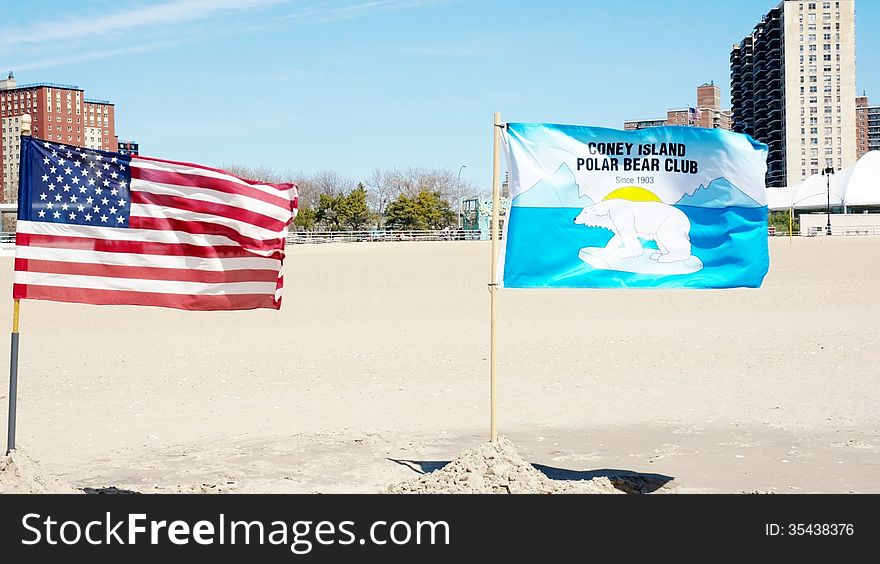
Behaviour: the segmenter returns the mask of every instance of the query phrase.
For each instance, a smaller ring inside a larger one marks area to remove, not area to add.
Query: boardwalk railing
[[[830,236],[876,236],[880,235],[880,225],[870,225],[868,226],[832,226]],[[809,237],[814,237],[829,236],[825,225],[820,227],[809,227],[805,235]]]
[[[305,231],[288,233],[287,244],[353,243],[360,242],[455,241],[474,241],[481,240],[481,232],[472,230],[434,230],[412,231]],[[875,226],[837,226],[832,228],[832,236],[880,236],[880,225]],[[0,244],[11,245],[15,243],[15,234],[11,232],[0,232]],[[825,227],[810,228],[804,235],[808,237],[826,236]],[[787,231],[774,230],[767,233],[772,237],[789,236]],[[794,236],[801,236],[800,232],[795,232]]]
[[[390,231],[367,230],[363,231],[312,231],[290,232],[287,238],[287,244],[349,243],[358,242],[390,242],[413,241],[475,241],[481,239],[481,232],[472,230],[434,230],[412,231]],[[15,244],[15,233],[3,232],[0,235],[0,244]]]
[[[471,241],[480,240],[481,236],[480,231],[466,230],[436,230],[414,231],[385,231],[374,230],[370,231],[330,231],[322,232],[314,231],[290,232],[287,239],[288,244],[338,243],[343,242],[389,242],[412,241]]]

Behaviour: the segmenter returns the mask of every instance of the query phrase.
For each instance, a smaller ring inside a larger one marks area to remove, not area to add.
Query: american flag
[[[283,284],[282,267],[287,230],[297,211],[296,185],[262,183],[241,179],[227,172],[198,165],[87,149],[22,137],[22,146],[13,297],[104,305],[148,305],[190,310],[237,310],[263,308],[280,309]]]

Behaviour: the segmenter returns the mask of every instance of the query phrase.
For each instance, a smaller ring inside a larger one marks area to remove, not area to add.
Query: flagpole
[[[8,403],[7,442],[7,454],[13,451],[15,447],[17,400],[18,362],[19,354],[19,334],[20,300],[14,298],[10,356],[9,392]],[[21,137],[29,137],[31,133],[31,115],[23,114],[20,118],[20,131]],[[24,152],[24,143],[22,142],[20,151]],[[19,184],[22,180],[19,175]],[[24,162],[22,157],[20,164]]]
[[[793,206],[790,207],[789,222],[789,226],[790,244],[792,243],[793,239]]]
[[[7,437],[7,455],[15,449],[16,414],[17,404],[17,387],[19,344],[19,325],[20,303],[20,299],[14,299],[13,320],[11,338],[10,363],[9,398]]]
[[[490,287],[491,303],[490,326],[490,437],[492,443],[497,443],[498,439],[497,422],[497,346],[496,341],[498,277],[497,271],[499,251],[500,233],[500,166],[501,114],[496,112],[494,116],[493,169],[491,242],[491,268]]]

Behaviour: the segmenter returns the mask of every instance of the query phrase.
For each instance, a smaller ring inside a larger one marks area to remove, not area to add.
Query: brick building
[[[86,99],[83,90],[77,86],[51,83],[41,83],[18,85],[11,71],[7,78],[0,81],[0,131],[2,135],[2,149],[0,153],[0,203],[15,203],[17,199],[20,144],[19,118],[24,113],[30,114],[32,118],[32,134],[35,138],[78,146],[113,151],[117,150],[114,105],[107,101]]]
[[[638,130],[652,127],[673,126],[699,127],[731,130],[731,111],[722,109],[721,94],[720,88],[712,83],[702,84],[697,89],[697,106],[678,109],[668,109],[666,119],[631,120],[624,123],[624,130]]]
[[[870,151],[880,151],[880,106],[871,106],[867,96],[861,96],[856,99],[857,125],[857,153],[859,159]]]

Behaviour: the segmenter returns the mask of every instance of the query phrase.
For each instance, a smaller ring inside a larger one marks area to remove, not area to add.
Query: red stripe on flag
[[[253,187],[228,180],[170,171],[163,171],[151,169],[132,167],[131,172],[132,178],[150,182],[194,188],[203,188],[230,194],[241,195],[275,205],[285,210],[291,211],[294,207],[289,199],[273,195]]]
[[[186,310],[206,311],[231,310],[245,310],[265,308],[270,309],[280,309],[281,300],[275,300],[274,296],[264,295],[231,295],[211,296],[153,293],[116,290],[103,290],[33,285],[13,284],[13,299],[36,299],[97,305],[118,305],[155,306]]]
[[[283,222],[276,219],[235,206],[208,202],[184,197],[154,194],[132,189],[130,195],[132,203],[141,204],[148,204],[205,214],[231,219],[280,233],[290,222]]]
[[[80,237],[17,233],[17,245],[24,246],[54,248],[77,250],[136,254],[186,256],[201,258],[268,258],[240,247],[231,245],[227,246],[203,246],[180,243],[165,243],[138,241],[110,240]]]
[[[180,161],[176,161],[151,157],[147,157],[138,155],[131,158],[131,162],[135,162],[141,160],[174,165],[190,167],[214,172],[237,178],[249,184],[257,184],[271,186],[281,191],[285,191],[292,188],[296,188],[296,184],[292,183],[283,183],[277,184],[269,183],[243,178],[224,170],[197,164]]]
[[[168,218],[159,218],[131,216],[129,222],[130,228],[137,229],[172,231],[184,232],[196,235],[215,235],[224,236],[245,248],[257,250],[279,251],[284,248],[286,241],[282,238],[262,240],[244,236],[230,227],[224,225]]]
[[[278,278],[278,272],[273,270],[248,269],[244,270],[210,271],[187,269],[123,266],[31,259],[15,259],[15,271],[31,272],[116,278],[192,282],[215,284],[245,282],[275,282]]]

